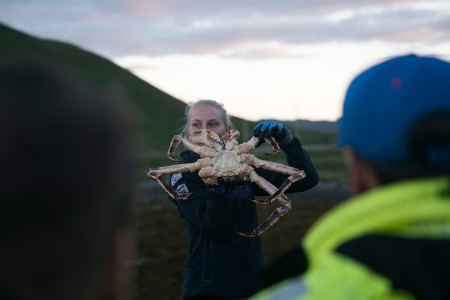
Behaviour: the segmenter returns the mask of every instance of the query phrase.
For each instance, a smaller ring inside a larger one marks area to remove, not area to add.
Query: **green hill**
[[[183,125],[185,103],[167,94],[105,58],[84,50],[76,46],[56,41],[39,39],[10,28],[0,23],[0,55],[22,54],[35,57],[45,57],[63,61],[68,64],[74,66],[94,82],[101,85],[111,86],[126,94],[130,100],[130,104],[134,111],[136,120],[139,130],[139,143],[143,149],[166,150],[169,142],[174,133]],[[243,127],[248,121],[237,118],[231,118],[237,127]]]
[[[139,172],[145,175],[146,168],[170,163],[165,154],[171,138],[184,124],[183,122],[185,103],[158,89],[133,74],[129,71],[102,57],[91,52],[84,50],[77,46],[57,41],[40,39],[14,29],[0,23],[0,55],[26,55],[32,57],[43,57],[61,61],[76,68],[89,79],[99,85],[113,88],[126,95],[133,114],[134,121],[138,131],[137,141],[140,151],[139,155],[144,161],[139,165],[143,168]],[[296,135],[300,136],[304,145],[320,144],[331,145],[335,139],[336,132],[312,130],[314,123],[308,122],[308,126],[303,126],[304,122],[297,122],[291,129]],[[241,141],[248,140],[256,123],[232,116],[232,120],[237,129],[241,130]],[[332,158],[333,162],[329,163],[330,158],[329,153],[322,155],[323,152],[317,153],[312,152],[313,160],[321,165],[322,156],[327,160],[322,163],[328,166],[335,166],[335,158]],[[281,160],[284,156],[276,156],[267,159]],[[265,151],[264,147],[260,147],[259,152]]]
[[[167,146],[167,141],[182,124],[176,120],[184,113],[184,103],[161,91],[129,72],[104,58],[69,44],[53,41],[38,39],[1,25],[0,26],[0,54],[23,54],[35,57],[47,57],[60,60],[79,69],[84,74],[94,82],[100,85],[110,86],[127,95],[135,115],[137,125],[139,129],[139,144],[144,149],[161,149]]]

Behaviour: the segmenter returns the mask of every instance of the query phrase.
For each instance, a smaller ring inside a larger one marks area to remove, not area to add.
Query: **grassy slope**
[[[99,56],[71,45],[59,42],[37,39],[0,25],[0,34],[2,38],[0,42],[0,54],[23,54],[35,57],[51,58],[55,60],[60,60],[79,69],[83,74],[97,84],[115,89],[128,96],[131,107],[134,111],[136,123],[139,130],[139,143],[142,148],[151,149],[159,149],[166,146],[168,140],[180,125],[176,121],[177,116],[182,116],[184,111],[184,103],[161,91],[137,77],[128,71]]]
[[[130,104],[133,108],[136,115],[136,121],[140,134],[140,143],[143,149],[166,150],[168,142],[176,131],[183,125],[185,103],[167,94],[110,61],[102,57],[70,44],[54,41],[38,39],[5,26],[0,23],[0,55],[23,54],[33,57],[42,57],[54,60],[60,60],[79,69],[83,74],[94,82],[100,85],[113,87],[128,96]],[[240,128],[244,127],[247,122],[252,127],[254,123],[238,118],[232,118],[234,123]]]
[[[169,163],[165,155],[169,143],[173,135],[183,124],[185,103],[167,94],[110,61],[102,57],[70,44],[54,41],[39,39],[0,24],[0,55],[17,54],[23,54],[31,56],[40,56],[62,61],[77,68],[88,78],[99,85],[114,88],[128,96],[130,106],[133,111],[138,129],[138,144],[141,149],[141,155],[143,159],[141,173],[145,175],[147,168]],[[300,134],[303,144],[330,144],[334,139],[335,133],[317,132],[300,129]],[[242,141],[250,138],[252,130],[256,123],[232,116],[232,121],[241,132]]]

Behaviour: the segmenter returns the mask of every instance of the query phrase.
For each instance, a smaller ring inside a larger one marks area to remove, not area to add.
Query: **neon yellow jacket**
[[[345,243],[370,234],[377,234],[408,239],[415,239],[450,240],[450,178],[440,178],[422,180],[406,181],[383,186],[352,198],[343,203],[325,215],[310,229],[302,243],[308,258],[309,268],[302,276],[285,280],[255,295],[251,300],[282,299],[299,299],[303,300],[316,299],[320,300],[327,299],[357,300],[362,299],[393,299],[398,300],[415,299],[413,295],[401,290],[394,290],[389,279],[374,271],[362,263],[336,251],[339,246]],[[450,259],[450,249],[446,247],[448,255],[447,259]],[[383,248],[375,250],[383,254]],[[445,280],[450,280],[448,272]]]

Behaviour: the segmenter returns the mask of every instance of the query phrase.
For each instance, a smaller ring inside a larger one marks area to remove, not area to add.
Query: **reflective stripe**
[[[307,292],[307,288],[303,281],[298,277],[294,277],[296,278],[287,279],[279,283],[272,287],[267,289],[251,298],[251,300],[273,300],[277,299],[277,300],[281,299],[285,300],[293,299],[297,299]]]

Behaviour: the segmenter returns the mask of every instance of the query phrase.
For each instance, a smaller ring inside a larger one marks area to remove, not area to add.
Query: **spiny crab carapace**
[[[160,185],[172,198],[177,199],[189,198],[190,194],[184,195],[177,194],[165,181],[164,175],[187,172],[198,172],[198,174],[206,184],[217,185],[219,180],[241,180],[253,182],[270,195],[266,200],[253,201],[260,204],[269,204],[278,199],[280,206],[269,216],[267,220],[251,232],[238,234],[249,237],[260,235],[279,220],[283,216],[291,210],[291,202],[284,193],[293,183],[306,177],[304,171],[299,169],[274,162],[259,159],[249,152],[254,150],[259,142],[259,138],[253,137],[247,142],[239,144],[237,140],[240,134],[237,130],[229,129],[222,138],[207,128],[194,133],[189,140],[180,135],[175,135],[170,144],[167,155],[172,161],[179,161],[173,157],[176,148],[181,144],[201,156],[195,163],[184,163],[150,169],[147,175],[157,180]],[[289,175],[279,189],[256,173],[254,168],[260,168]],[[272,152],[267,154],[274,154],[280,150],[278,145],[272,137],[265,140],[272,146]]]

